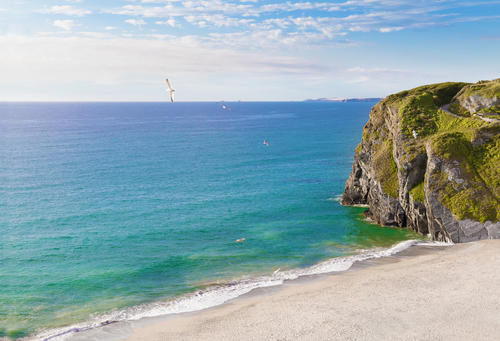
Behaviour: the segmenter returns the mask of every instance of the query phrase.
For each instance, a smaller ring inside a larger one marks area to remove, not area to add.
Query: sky
[[[424,84],[448,81],[474,81],[500,78],[500,1],[414,0],[346,0],[330,1],[226,0],[0,0],[0,101],[167,101],[165,78],[170,78],[178,101],[284,101],[314,98],[379,97]]]

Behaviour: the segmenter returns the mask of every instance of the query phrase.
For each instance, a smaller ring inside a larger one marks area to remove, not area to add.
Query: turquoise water
[[[390,245],[416,236],[406,231],[375,226],[362,221],[360,208],[342,207],[336,199],[341,194],[351,167],[353,151],[359,140],[372,103],[230,103],[231,112],[214,103],[0,103],[0,336],[23,337],[45,330],[88,320],[99,314],[151,302],[163,301],[219,283],[272,273],[277,269],[304,268],[329,258],[353,254],[359,250]],[[245,237],[241,244],[234,241]]]

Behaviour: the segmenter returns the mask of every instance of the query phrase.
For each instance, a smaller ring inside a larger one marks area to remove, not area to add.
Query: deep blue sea
[[[217,103],[0,103],[0,337],[16,338],[37,335],[47,338],[75,327],[82,328],[97,326],[104,322],[194,310],[218,304],[260,286],[275,285],[300,275],[340,270],[350,265],[347,257],[365,254],[375,248],[387,248],[399,242],[418,237],[405,230],[378,227],[362,220],[362,208],[342,207],[338,200],[351,169],[354,148],[360,140],[372,103],[254,103],[234,102],[225,109]]]

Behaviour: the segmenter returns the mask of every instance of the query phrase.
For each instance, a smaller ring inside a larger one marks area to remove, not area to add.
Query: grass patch
[[[495,80],[487,81],[481,81],[477,83],[473,84],[469,84],[463,87],[453,99],[452,103],[450,105],[449,110],[454,113],[458,115],[465,116],[469,116],[471,115],[466,108],[462,107],[461,103],[465,103],[466,99],[472,96],[476,96],[486,98],[488,99],[493,98],[500,98],[500,78]],[[479,108],[478,112],[494,113],[500,113],[498,106],[494,106],[489,108]]]
[[[450,115],[440,110],[438,110],[436,118],[436,133],[447,132],[459,132],[465,134],[471,141],[477,129],[478,128],[484,127],[490,124],[477,118],[469,117],[465,117],[457,118]]]
[[[497,200],[497,205],[500,205],[498,201],[500,197],[500,124],[496,125],[483,130],[495,134],[489,142],[481,145],[473,149],[473,153],[469,156],[472,164],[483,181],[488,188],[491,189],[493,196],[495,196]],[[500,206],[497,206],[498,215],[500,219]]]
[[[410,194],[411,194],[414,201],[417,201],[423,203],[425,202],[425,196],[424,185],[424,181],[422,181],[410,190]]]
[[[438,108],[434,102],[433,95],[430,93],[426,92],[421,94],[410,96],[405,100],[402,103],[399,108],[399,113],[401,120],[401,128],[405,136],[412,137],[414,130],[420,138],[431,134],[435,132],[437,128],[436,125],[436,117]]]
[[[496,106],[496,105],[488,108],[484,108],[480,110],[480,113],[484,114],[488,114],[488,118],[489,117],[492,115],[499,116],[500,114],[500,106]],[[500,93],[499,96],[500,98]]]
[[[433,134],[437,129],[436,124],[438,108],[451,102],[454,96],[465,87],[469,83],[453,82],[449,82],[423,86],[388,96],[384,103],[389,106],[397,106],[401,121],[401,128],[404,135],[409,138],[413,138],[413,130],[417,133],[419,137],[424,137]]]
[[[374,156],[373,163],[376,175],[383,188],[384,192],[393,198],[397,198],[399,194],[399,183],[397,175],[398,168],[393,158],[393,148],[391,140],[385,140],[377,151]]]
[[[432,138],[432,146],[435,153],[449,160],[455,160],[459,161],[456,165],[468,185],[464,188],[449,180],[447,173],[440,173],[440,177],[433,179],[438,181],[438,188],[442,189],[440,193],[440,201],[446,207],[460,220],[468,218],[482,222],[500,220],[500,124],[486,129],[494,134],[488,142],[473,149],[469,136],[460,132],[453,132],[440,134]]]
[[[421,155],[426,153],[424,147],[427,143],[431,144],[433,152],[443,160],[451,170],[450,174],[438,171],[431,178],[431,191],[438,193],[438,200],[459,219],[471,219],[483,222],[488,220],[500,221],[500,124],[485,122],[474,116],[461,107],[457,97],[476,95],[488,98],[500,96],[500,79],[492,81],[480,82],[476,84],[458,83],[443,83],[424,86],[391,95],[375,106],[363,133],[363,138],[372,151],[372,165],[377,179],[381,184],[385,193],[393,198],[397,198],[399,193],[398,169],[393,157],[393,142],[388,129],[388,109],[398,109],[400,129],[404,137],[400,143],[403,149],[400,162],[411,162]],[[420,182],[409,191],[414,201],[425,202],[424,182]],[[449,110],[462,116],[455,117],[439,109],[442,105],[450,104]],[[499,112],[497,105],[482,111],[496,116]],[[413,135],[414,130],[418,134],[416,139]]]
[[[458,93],[467,85],[470,83],[458,82],[446,82],[444,83],[440,83],[422,86],[409,90],[407,90],[388,96],[386,101],[390,104],[395,104],[405,98],[409,95],[419,95],[424,93],[428,93],[432,94],[433,99],[436,106],[441,106],[450,103],[454,96]]]
[[[457,96],[457,99],[461,99],[464,100],[468,97],[474,95],[483,97],[488,98],[492,98],[499,97],[500,93],[500,78],[495,80],[487,81],[481,81],[474,84],[470,84],[466,86],[461,90]]]

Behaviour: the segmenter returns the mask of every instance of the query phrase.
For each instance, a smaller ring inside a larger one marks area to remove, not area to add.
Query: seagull
[[[232,108],[223,103],[221,103],[221,107],[223,110],[227,110],[232,111]]]
[[[246,238],[239,238],[241,239],[236,239],[235,242],[242,242],[246,240]]]
[[[168,85],[168,90],[167,90],[169,93],[171,102],[174,102],[174,95],[175,89],[173,89],[168,79],[166,79],[167,87]]]

